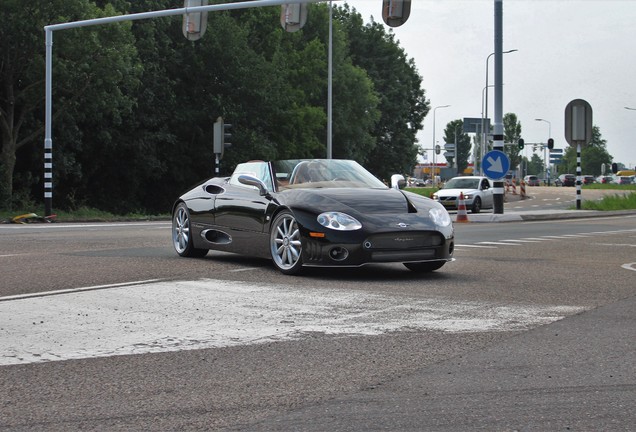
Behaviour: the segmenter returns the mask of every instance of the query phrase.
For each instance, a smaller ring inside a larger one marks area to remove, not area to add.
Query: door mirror
[[[406,183],[404,176],[403,176],[399,174],[393,174],[391,177],[391,187],[395,189],[401,189],[405,187]]]
[[[268,192],[266,187],[264,183],[259,179],[255,177],[248,175],[240,175],[238,178],[239,183],[250,186],[254,186],[258,189],[261,196],[265,196]]]

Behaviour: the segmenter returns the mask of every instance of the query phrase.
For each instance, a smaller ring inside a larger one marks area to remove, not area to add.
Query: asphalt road
[[[631,430],[636,422],[636,360],[635,337],[636,217],[624,216],[612,218],[495,224],[457,224],[457,260],[432,275],[416,275],[397,264],[367,266],[359,269],[311,270],[301,277],[280,276],[268,261],[211,252],[205,259],[179,259],[171,249],[168,223],[0,226],[0,430],[608,430]]]

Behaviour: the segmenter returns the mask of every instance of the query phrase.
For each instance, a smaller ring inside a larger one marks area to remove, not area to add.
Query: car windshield
[[[311,160],[283,160],[271,162],[274,171],[277,184],[279,190],[298,188],[369,188],[387,189],[387,186],[355,161],[349,160],[325,159],[315,159]]]
[[[478,189],[480,180],[479,178],[453,178],[444,185],[443,189]]]

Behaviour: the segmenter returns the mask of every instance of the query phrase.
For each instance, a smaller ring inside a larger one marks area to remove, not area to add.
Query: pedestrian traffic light
[[[551,138],[549,138],[548,141],[548,149],[552,150],[554,147],[554,140]]]
[[[229,130],[233,126],[230,124],[224,123],[223,118],[219,116],[214,124],[213,137],[213,149],[214,153],[219,155],[220,160],[223,156],[225,148],[229,148],[232,145],[230,141],[231,137]]]
[[[524,145],[525,145],[524,139],[520,138],[519,138],[518,142],[518,146],[519,150],[523,150],[524,149]]]

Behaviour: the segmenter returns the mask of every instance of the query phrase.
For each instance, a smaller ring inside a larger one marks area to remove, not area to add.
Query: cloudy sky
[[[614,160],[633,168],[636,164],[636,112],[624,108],[636,108],[636,0],[503,0],[503,50],[518,49],[517,53],[503,54],[503,113],[515,113],[522,126],[522,136],[527,143],[546,142],[550,131],[556,148],[568,147],[564,135],[564,113],[566,105],[573,99],[585,99],[593,107],[593,123],[598,127]],[[482,92],[486,84],[486,59],[494,50],[494,0],[412,0],[411,14],[407,23],[392,30],[409,57],[414,59],[432,107],[452,105],[436,111],[436,141],[442,140],[443,129],[449,121],[466,117],[482,117]],[[372,18],[381,23],[381,0],[346,0],[367,22]],[[418,137],[421,147],[430,148],[433,144],[433,116],[431,110]],[[491,87],[489,99],[489,117],[494,118],[494,94]],[[489,74],[490,84],[494,83],[493,55],[490,59]],[[551,123],[536,121],[539,117]],[[530,157],[532,150],[525,150]]]

